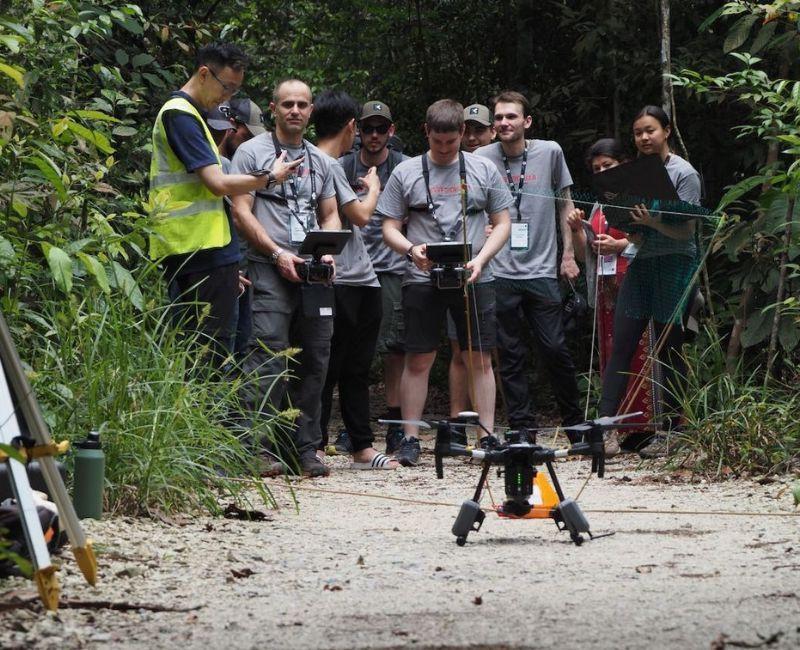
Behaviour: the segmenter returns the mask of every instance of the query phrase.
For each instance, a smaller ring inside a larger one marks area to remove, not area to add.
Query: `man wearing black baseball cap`
[[[405,258],[387,246],[383,240],[382,229],[382,217],[375,212],[361,231],[372,265],[381,286],[382,318],[377,342],[376,351],[384,356],[384,382],[387,419],[400,419],[400,381],[404,364],[403,326],[401,296],[402,277],[405,271]],[[375,166],[382,190],[394,168],[408,157],[388,146],[396,131],[389,106],[382,101],[373,99],[365,103],[361,109],[359,124],[361,135],[361,148],[342,157],[340,161],[353,188],[362,195],[364,191],[359,179],[364,176],[371,166]],[[390,454],[397,450],[404,437],[401,425],[389,425],[386,436],[386,451]],[[343,451],[348,443],[337,440],[337,449]]]
[[[461,150],[472,153],[479,147],[490,144],[494,140],[496,133],[493,124],[493,117],[491,112],[487,106],[479,104],[473,104],[464,108],[465,131],[461,143]]]

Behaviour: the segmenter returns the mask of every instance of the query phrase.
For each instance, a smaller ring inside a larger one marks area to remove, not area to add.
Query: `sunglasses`
[[[377,133],[381,135],[387,134],[390,128],[390,124],[383,124],[379,125],[364,125],[360,126],[361,133],[365,135],[369,135],[373,133]]]

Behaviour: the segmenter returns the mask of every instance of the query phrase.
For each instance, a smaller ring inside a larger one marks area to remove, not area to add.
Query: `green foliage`
[[[160,275],[145,257],[150,207],[143,199],[149,162],[149,133],[159,96],[177,85],[186,72],[179,67],[174,74],[169,53],[174,42],[188,50],[176,31],[149,20],[138,6],[110,0],[95,2],[13,2],[9,14],[0,18],[0,258],[0,281],[6,289],[0,302],[55,438],[82,439],[90,429],[102,430],[106,453],[109,508],[128,511],[201,507],[215,511],[219,493],[241,493],[239,484],[225,477],[251,474],[252,455],[226,421],[241,410],[236,396],[243,380],[220,381],[197,372],[197,342],[178,336],[167,315],[165,293]],[[270,435],[272,422],[258,424],[252,435]]]
[[[688,460],[696,469],[720,476],[731,473],[768,474],[789,471],[800,466],[800,398],[795,387],[799,370],[793,367],[794,382],[764,386],[756,370],[744,371],[741,363],[733,374],[727,371],[723,342],[713,330],[706,329],[703,344],[690,353],[688,363],[690,369],[682,404],[686,422],[685,440],[688,444],[689,455]]]
[[[800,7],[800,3],[782,1],[759,6],[748,2],[728,2],[707,21],[708,25],[725,16],[740,16],[728,32],[724,48],[736,62],[738,69],[723,75],[705,74],[686,69],[674,81],[675,85],[684,87],[696,96],[710,103],[731,102],[742,106],[746,111],[744,122],[735,128],[737,140],[773,145],[773,155],[761,160],[756,171],[731,186],[719,202],[718,210],[726,210],[735,215],[714,245],[713,253],[720,262],[714,284],[721,295],[740,296],[746,289],[753,296],[741,341],[742,347],[761,349],[771,334],[776,309],[781,309],[778,342],[785,353],[797,351],[800,338],[797,320],[785,310],[784,300],[776,304],[781,264],[796,264],[800,259],[800,248],[797,243],[800,227],[797,208],[789,215],[789,201],[797,198],[800,179],[800,82],[771,77],[765,60],[753,55],[761,51],[796,57],[800,40],[796,27],[797,15],[791,12]],[[796,276],[790,276],[783,288],[784,295],[795,295],[800,289]],[[749,41],[756,23],[762,25],[753,38],[749,52],[735,52]],[[730,316],[740,306],[733,301],[728,303]]]

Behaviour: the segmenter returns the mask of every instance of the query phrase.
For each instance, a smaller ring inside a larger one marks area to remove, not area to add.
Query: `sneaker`
[[[667,435],[660,433],[656,433],[647,444],[639,450],[639,456],[644,459],[650,459],[664,457],[668,455],[669,451],[669,441]]]
[[[352,442],[347,431],[343,429],[339,431],[336,439],[333,444],[326,447],[325,452],[330,455],[351,455],[353,450]]]
[[[418,464],[421,451],[419,441],[416,437],[408,438],[404,437],[395,455],[396,460],[403,466],[415,466]]]
[[[398,424],[390,424],[387,429],[386,436],[386,447],[385,452],[388,456],[396,453],[400,447],[405,437],[403,430],[402,425]]]
[[[304,452],[300,456],[300,467],[303,475],[310,477],[324,477],[330,475],[330,469],[317,455],[315,449],[311,449]]]
[[[487,435],[482,438],[479,441],[480,448],[485,451],[488,451],[494,449],[500,445],[499,440],[493,435]]]
[[[617,431],[611,430],[603,432],[605,458],[611,458],[617,456],[621,450]]]

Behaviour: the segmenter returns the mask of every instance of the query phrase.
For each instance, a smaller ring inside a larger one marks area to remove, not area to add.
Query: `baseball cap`
[[[230,115],[230,107],[226,102],[210,110],[206,116],[206,122],[210,128],[219,131],[234,130],[235,128],[231,123],[229,119]]]
[[[492,126],[492,115],[489,109],[485,105],[477,104],[473,104],[464,108],[464,121],[473,121],[486,126]]]
[[[373,100],[367,102],[363,105],[360,119],[363,120],[367,118],[377,116],[382,117],[390,122],[394,122],[389,108],[384,102]]]
[[[263,113],[256,103],[249,99],[241,99],[237,98],[230,101],[230,116],[239,123],[244,124],[253,136],[257,136],[266,132],[263,122]]]

